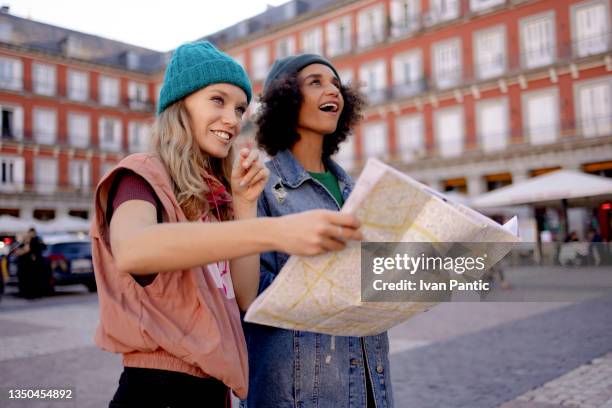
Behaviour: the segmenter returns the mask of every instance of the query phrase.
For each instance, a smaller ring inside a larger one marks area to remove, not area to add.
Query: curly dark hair
[[[290,75],[285,75],[273,81],[259,98],[261,105],[260,112],[255,121],[258,127],[256,138],[258,145],[262,148],[271,156],[275,156],[278,152],[292,147],[300,137],[296,130],[298,121],[299,113],[303,99],[300,87],[301,83],[297,73]],[[323,144],[323,157],[328,157],[336,153],[339,149],[339,144],[345,140],[353,128],[362,117],[361,111],[365,105],[365,100],[362,94],[352,86],[342,84],[340,90],[344,100],[344,108],[340,115],[335,132],[325,136]]]

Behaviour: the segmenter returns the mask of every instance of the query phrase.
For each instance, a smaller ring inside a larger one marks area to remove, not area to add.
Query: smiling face
[[[224,158],[228,155],[231,145],[240,131],[242,117],[247,108],[247,98],[245,92],[239,87],[224,83],[218,83],[206,87],[187,96],[184,101],[191,120],[191,130],[201,150],[214,158]]]
[[[303,98],[298,118],[297,131],[304,130],[310,131],[322,135],[332,134],[337,128],[339,118],[344,106],[344,102],[343,97],[340,91],[340,81],[335,75],[331,68],[322,64],[311,64],[300,71],[298,77]]]

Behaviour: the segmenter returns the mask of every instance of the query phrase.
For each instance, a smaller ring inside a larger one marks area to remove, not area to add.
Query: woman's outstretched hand
[[[363,235],[359,229],[360,223],[355,215],[326,210],[312,210],[277,218],[279,222],[278,244],[280,251],[291,254],[311,256],[320,254],[329,251],[336,251],[345,248],[347,240],[363,240]]]
[[[269,177],[269,170],[259,161],[259,153],[257,149],[242,148],[232,170],[231,179],[231,185],[234,205],[254,205],[263,190]]]

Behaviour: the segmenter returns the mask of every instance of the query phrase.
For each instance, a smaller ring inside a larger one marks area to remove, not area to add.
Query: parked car
[[[47,247],[43,254],[51,271],[52,281],[52,286],[78,284],[82,284],[86,286],[90,292],[96,292],[96,286],[93,269],[92,259],[91,242],[88,238],[70,237],[66,237],[62,239],[45,240]]]

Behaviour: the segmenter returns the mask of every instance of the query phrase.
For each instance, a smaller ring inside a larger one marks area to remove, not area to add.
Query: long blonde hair
[[[151,149],[161,160],[164,164],[172,181],[174,193],[181,208],[189,220],[196,220],[205,212],[211,210],[205,195],[210,192],[209,186],[203,176],[206,172],[215,177],[226,187],[227,191],[231,193],[230,187],[231,165],[233,154],[231,147],[228,156],[224,159],[213,158],[201,150],[192,132],[190,116],[183,101],[179,100],[165,109],[162,113],[158,115],[153,125],[151,135]],[[226,210],[222,212],[221,219],[229,219],[229,214]]]

